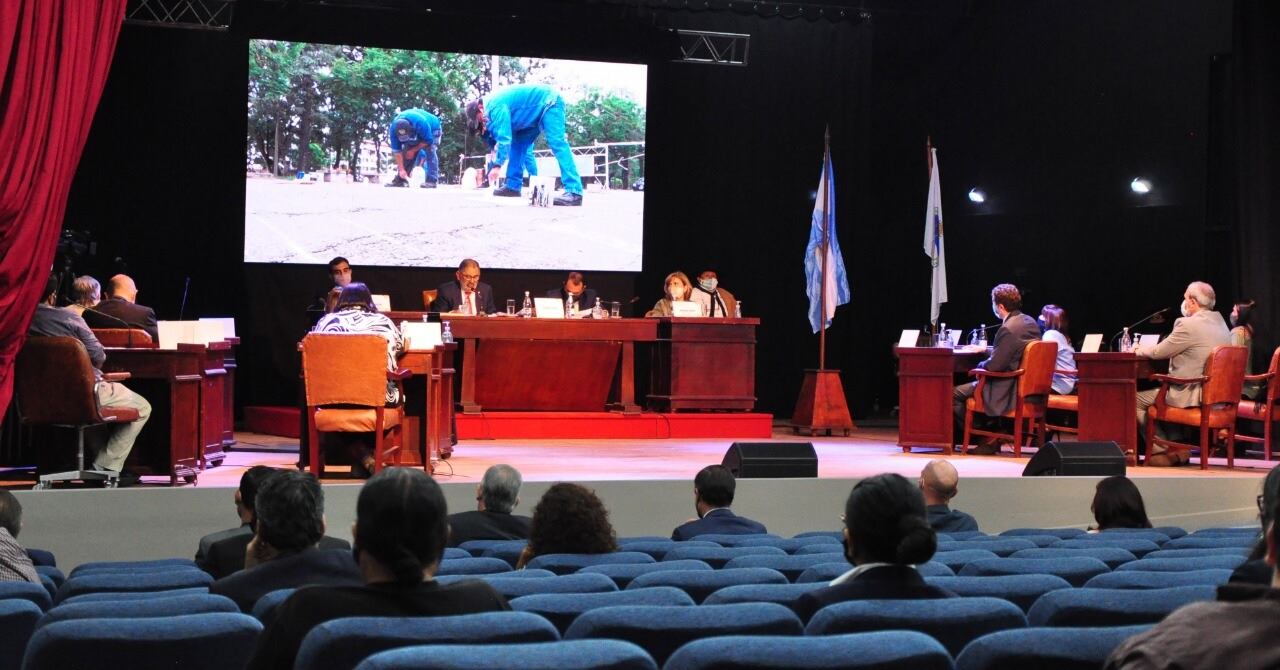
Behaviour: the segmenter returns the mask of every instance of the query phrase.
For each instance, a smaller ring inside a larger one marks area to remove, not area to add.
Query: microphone
[[[1150,314],[1136,322],[1126,327],[1131,331],[1135,329],[1139,326],[1150,321],[1172,310],[1172,307],[1166,307]],[[1123,328],[1109,339],[1111,348],[1114,348],[1115,341],[1122,335],[1125,329]]]
[[[185,306],[187,299],[190,282],[190,278],[188,275],[185,280],[184,289],[180,306],[178,321],[183,320],[183,314],[185,310]]]
[[[984,332],[984,333],[993,329],[996,329],[1002,325],[1001,323],[996,323],[991,325],[983,327],[975,327],[969,331],[969,337],[971,338],[979,332]]]

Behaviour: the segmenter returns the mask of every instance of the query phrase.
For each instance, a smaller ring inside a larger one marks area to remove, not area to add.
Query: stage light
[[[968,193],[968,197],[970,201],[976,204],[983,204],[986,200],[986,194],[984,190],[974,187]]]
[[[1144,178],[1139,177],[1132,180],[1130,187],[1133,192],[1140,195],[1148,194],[1152,190],[1152,185],[1150,181]]]

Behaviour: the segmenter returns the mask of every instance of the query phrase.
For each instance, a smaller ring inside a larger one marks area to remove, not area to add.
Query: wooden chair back
[[[422,290],[423,306],[425,310],[430,311],[432,308],[432,304],[436,299],[438,295],[438,290],[436,289]]]
[[[1056,366],[1057,350],[1057,343],[1050,341],[1036,341],[1029,344],[1024,351],[1022,361],[1023,375],[1019,381],[1018,387],[1019,399],[1024,400],[1030,396],[1046,396],[1051,392],[1052,384],[1052,377]]]
[[[93,329],[92,331],[104,347],[145,348],[156,348],[158,345],[145,330],[134,328],[109,328],[107,329]]]
[[[1249,351],[1246,347],[1221,345],[1214,348],[1205,366],[1205,375],[1208,379],[1202,386],[1201,407],[1223,404],[1232,405],[1240,401],[1243,388],[1244,375]]]
[[[1264,375],[1267,386],[1265,392],[1262,397],[1266,404],[1274,404],[1280,395],[1280,369],[1280,347],[1277,347],[1273,353],[1269,368]]]
[[[67,336],[51,337],[29,336],[17,357],[15,367],[16,396],[19,412],[25,422],[33,424],[88,425],[102,422],[97,396],[95,372],[83,344],[76,338]]]
[[[350,333],[309,333],[301,342],[305,394],[307,406],[348,405],[367,407],[381,407],[386,403],[387,375],[387,340],[378,335]]]

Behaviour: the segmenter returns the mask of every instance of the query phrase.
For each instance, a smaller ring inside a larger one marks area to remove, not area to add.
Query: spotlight
[[[1130,187],[1133,192],[1140,195],[1148,194],[1152,190],[1152,185],[1150,181],[1144,178],[1139,177],[1132,180]]]
[[[976,204],[980,204],[985,202],[987,196],[984,190],[974,187],[968,193],[968,197],[970,201]]]

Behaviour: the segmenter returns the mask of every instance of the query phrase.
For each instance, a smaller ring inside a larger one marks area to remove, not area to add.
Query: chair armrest
[[[406,368],[398,368],[396,371],[387,371],[387,376],[388,380],[398,381],[402,381],[412,377],[413,374],[411,370]]]
[[[1209,378],[1204,376],[1189,378],[1180,378],[1165,374],[1153,374],[1151,379],[1162,384],[1179,384],[1202,383],[1207,382]]]
[[[106,382],[121,382],[131,378],[131,372],[112,372],[110,373],[103,373],[102,380]]]
[[[970,375],[980,377],[1009,378],[1013,378],[1022,376],[1025,370],[1021,369],[1007,372],[997,372],[984,369],[975,369],[970,371]]]
[[[1255,375],[1247,375],[1244,377],[1244,381],[1249,382],[1261,382],[1270,379],[1275,375],[1271,372],[1264,373]]]

